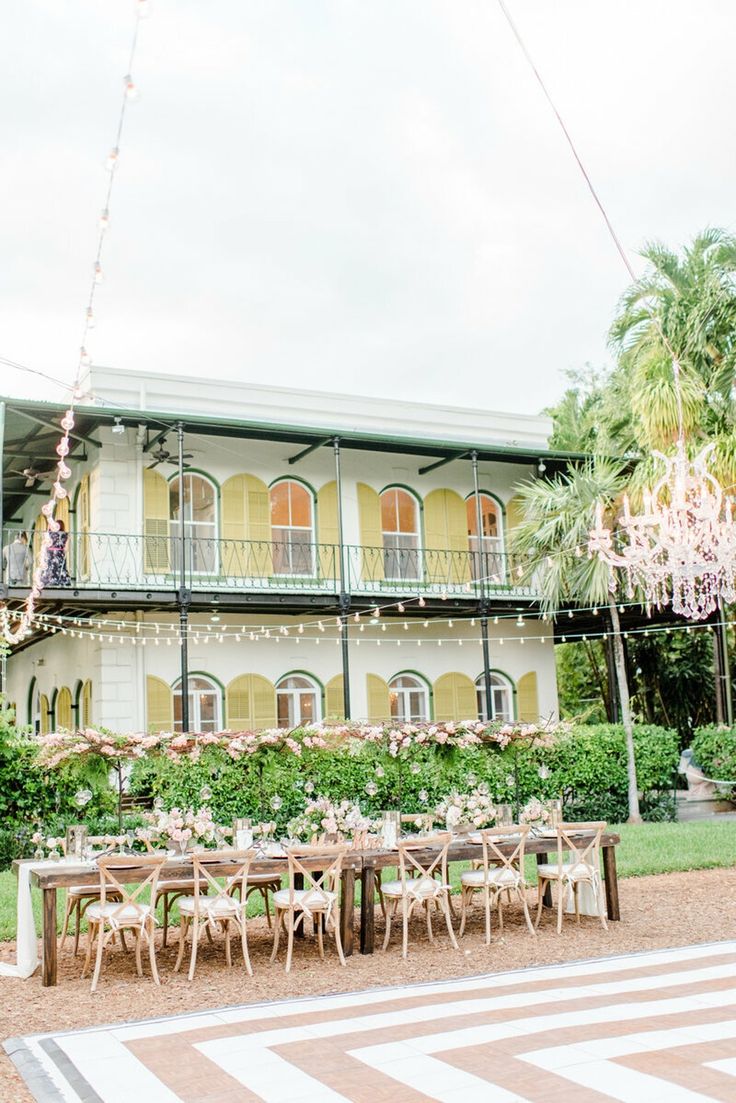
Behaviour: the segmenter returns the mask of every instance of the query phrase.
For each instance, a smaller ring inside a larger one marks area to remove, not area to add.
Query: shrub
[[[310,795],[324,795],[336,800],[357,800],[366,814],[377,815],[381,809],[400,806],[407,813],[433,808],[451,789],[465,790],[485,781],[497,802],[522,803],[535,796],[550,800],[564,793],[566,816],[577,819],[601,818],[617,823],[627,817],[627,784],[624,730],[618,725],[577,726],[551,748],[510,746],[505,752],[485,747],[446,755],[433,748],[417,750],[407,760],[389,758],[373,745],[364,745],[357,751],[347,746],[329,751],[305,751],[302,756],[275,754],[261,770],[254,761],[232,762],[221,750],[206,751],[198,762],[151,759],[136,763],[131,778],[131,791],[139,796],[160,797],[166,806],[190,807],[207,802],[220,823],[238,816],[276,820],[279,830],[301,810]],[[660,791],[670,789],[679,754],[676,732],[644,724],[635,730],[635,747],[645,815],[660,819],[666,814]]]
[[[718,780],[736,782],[736,729],[726,727],[710,726],[697,729],[691,745],[694,761],[702,770],[706,777]],[[728,795],[736,791],[728,787]]]

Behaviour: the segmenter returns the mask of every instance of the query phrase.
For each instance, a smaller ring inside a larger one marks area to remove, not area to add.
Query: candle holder
[[[86,824],[73,824],[66,827],[66,858],[83,861],[86,849],[87,843],[88,830]]]
[[[401,821],[400,812],[393,810],[386,810],[381,813],[382,825],[381,829],[383,845],[385,849],[395,849],[397,845],[400,832],[400,827]]]
[[[240,851],[249,849],[253,844],[253,832],[252,821],[248,818],[235,818],[233,821],[233,843],[236,849]]]

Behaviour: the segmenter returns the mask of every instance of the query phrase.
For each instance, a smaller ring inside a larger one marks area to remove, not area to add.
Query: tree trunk
[[[626,670],[626,662],[620,624],[618,609],[615,603],[611,601],[610,608],[614,658],[622,724],[625,734],[627,758],[628,802],[629,811],[628,822],[633,823],[642,822],[639,805],[632,722],[628,682]]]

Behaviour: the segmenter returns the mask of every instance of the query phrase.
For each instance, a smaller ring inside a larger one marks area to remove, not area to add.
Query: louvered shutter
[[[90,540],[89,536],[90,520],[89,475],[85,475],[80,482],[77,497],[76,512],[77,558],[76,566],[78,577],[82,580],[88,579],[90,572]]]
[[[372,674],[367,674],[368,719],[372,722],[385,722],[391,719],[389,692],[388,684],[379,676]]]
[[[343,674],[332,677],[325,687],[325,719],[329,721],[340,721],[345,719],[344,710],[344,683]]]
[[[55,705],[55,725],[57,729],[72,730],[72,699],[70,690],[64,686],[58,690]]]
[[[170,568],[169,541],[169,529],[170,509],[169,486],[165,478],[155,469],[145,468],[143,473],[144,543],[144,569],[146,573],[167,573]]]
[[[340,554],[339,541],[337,482],[333,481],[326,484],[317,492],[317,526],[319,550],[320,578],[327,580],[335,580],[340,577],[339,558]]]
[[[147,727],[148,733],[171,732],[174,726],[173,711],[173,695],[170,687],[164,680],[152,675],[147,675],[146,682]]]
[[[378,493],[371,487],[363,483],[357,483],[360,529],[361,555],[361,580],[369,582],[378,582],[384,580],[384,563],[380,500]]]
[[[276,695],[274,685],[267,679],[259,675],[245,674],[237,677],[228,684],[226,691],[227,725],[231,731],[248,731],[277,726],[276,709]]]
[[[81,715],[78,719],[79,724],[83,728],[89,727],[92,722],[92,681],[86,680],[83,685],[81,695]]]
[[[48,529],[48,524],[47,519],[44,514],[39,513],[35,523],[33,537],[33,560],[34,570],[38,568],[40,564],[40,558],[44,535]]]
[[[517,682],[517,717],[520,722],[531,723],[538,723],[539,719],[538,688],[537,671],[530,671],[522,676]]]
[[[268,578],[273,572],[270,515],[270,499],[267,485],[255,476],[244,474],[237,474],[226,480],[221,489],[221,503],[223,551],[223,574],[233,577]]]
[[[39,694],[39,728],[40,734],[48,734],[50,729],[50,710],[48,698],[43,694]]]
[[[437,489],[429,493],[424,501],[424,519],[427,575],[428,581],[436,585],[456,585],[468,582],[471,576],[467,526],[467,507],[460,495],[450,489]]]
[[[433,689],[434,711],[434,720],[439,721],[454,721],[473,720],[477,718],[477,703],[476,688],[473,682],[467,675],[457,672],[452,672],[440,676],[434,683]]]
[[[515,495],[505,505],[505,546],[507,570],[507,576],[506,581],[511,584],[516,576],[514,564],[519,559],[514,554],[514,529],[524,521],[524,512],[520,495]]]

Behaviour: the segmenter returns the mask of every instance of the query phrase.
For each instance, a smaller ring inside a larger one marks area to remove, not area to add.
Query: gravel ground
[[[172,1015],[209,1008],[313,994],[353,990],[509,970],[515,968],[732,938],[736,936],[736,868],[627,879],[619,883],[622,919],[604,931],[597,919],[583,918],[578,930],[573,919],[567,919],[559,937],[551,913],[544,916],[537,939],[530,937],[515,907],[507,916],[504,934],[486,948],[483,940],[480,908],[455,953],[442,933],[434,947],[428,942],[422,920],[412,927],[409,958],[405,963],[400,957],[400,933],[395,933],[388,951],[362,957],[357,951],[342,969],[329,943],[326,962],[320,962],[311,939],[297,943],[291,973],[285,975],[282,962],[269,966],[271,936],[263,919],[249,921],[249,944],[255,977],[249,979],[236,952],[232,970],[226,968],[223,945],[202,943],[194,980],[190,985],[185,972],[173,974],[175,951],[171,946],[157,953],[162,985],[157,989],[148,976],[136,978],[133,957],[114,949],[107,954],[98,992],[92,997],[88,980],[80,980],[82,959],[66,953],[59,958],[59,986],[43,990],[39,973],[27,981],[0,978],[0,1035],[4,1038],[32,1033]],[[31,1099],[8,1059],[0,1055],[0,1103],[31,1103]],[[14,944],[0,943],[0,960],[14,960]],[[380,912],[376,921],[378,945],[384,933]]]

